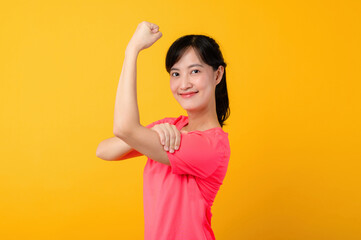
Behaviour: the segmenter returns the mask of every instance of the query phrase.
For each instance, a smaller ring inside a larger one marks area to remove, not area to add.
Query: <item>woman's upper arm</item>
[[[172,167],[172,173],[177,174],[187,174],[195,176],[204,179],[208,177],[214,173],[216,169],[220,166],[225,156],[224,153],[224,144],[225,140],[224,136],[217,133],[205,132],[198,131],[194,131],[184,134],[183,132],[181,135],[181,139],[180,146],[179,150],[174,152],[175,153],[166,152],[168,156],[170,164]]]
[[[129,129],[124,130],[117,135],[120,138],[139,152],[143,154],[153,160],[162,163],[166,165],[170,165],[169,160],[167,154],[164,150],[159,138],[158,133],[148,128],[141,125],[133,127]]]
[[[128,144],[118,137],[114,136],[114,137],[103,140],[98,146],[96,153],[96,156],[104,160],[123,160],[140,156],[144,155],[133,148]],[[173,118],[164,118],[162,119],[151,123],[146,126],[147,128],[151,129],[154,125],[159,124],[173,120]]]
[[[104,160],[123,160],[136,157],[141,156],[143,155],[131,147],[121,139],[117,137],[112,137],[102,141],[98,146],[97,150],[96,151],[96,156]]]

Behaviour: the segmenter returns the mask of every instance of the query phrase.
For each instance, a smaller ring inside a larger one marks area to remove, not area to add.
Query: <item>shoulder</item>
[[[220,155],[224,155],[228,152],[230,147],[229,144],[228,133],[223,131],[221,128],[213,128],[215,129],[211,129],[204,131],[193,131],[186,133],[182,133],[182,137],[189,141],[194,147],[205,150],[212,154]]]
[[[150,128],[154,126],[155,125],[164,123],[175,124],[179,121],[182,120],[182,115],[178,117],[166,117],[153,122],[145,126],[149,128]]]
[[[221,158],[225,159],[229,158],[230,154],[230,147],[228,133],[222,130],[224,129],[220,128],[213,128],[215,129],[210,129],[206,131],[201,132],[203,131],[190,132],[190,134],[197,134],[202,137],[198,138],[200,139],[204,139],[203,143],[206,143],[211,152]]]
[[[213,128],[203,131],[199,131],[197,130],[188,132],[188,134],[193,134],[207,138],[211,139],[213,141],[228,141],[228,133],[224,131],[221,127],[216,127],[218,128]]]

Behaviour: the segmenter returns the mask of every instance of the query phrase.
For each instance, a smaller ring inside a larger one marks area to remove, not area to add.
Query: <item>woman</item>
[[[170,88],[175,98],[186,111],[188,116],[171,117],[162,119],[145,126],[140,125],[136,91],[136,63],[139,52],[144,49],[149,47],[162,36],[157,25],[145,21],[139,24],[125,51],[125,57],[116,96],[114,123],[114,138],[105,140],[98,147],[97,156],[107,160],[124,159],[144,155],[148,157],[143,174],[143,187],[145,227],[145,240],[185,240],[216,239],[211,226],[211,207],[226,174],[230,155],[230,148],[227,133],[222,130],[223,125],[229,114],[228,99],[225,70],[226,64],[217,44],[212,38],[202,35],[186,35],[176,40],[169,49],[166,58],[166,68],[170,76]]]

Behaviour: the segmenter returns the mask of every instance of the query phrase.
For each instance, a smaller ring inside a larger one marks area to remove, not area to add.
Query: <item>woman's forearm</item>
[[[137,100],[137,88],[136,84],[137,70],[137,60],[139,52],[135,47],[128,45],[126,49],[123,64],[122,70],[119,81],[116,96],[115,108],[114,113],[114,119],[113,132],[116,136],[127,131],[136,125],[140,125],[139,112]]]

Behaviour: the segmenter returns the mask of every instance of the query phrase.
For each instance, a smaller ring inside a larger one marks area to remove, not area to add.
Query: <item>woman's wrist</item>
[[[131,44],[127,44],[129,45],[126,47],[125,53],[126,55],[131,54],[133,54],[138,55],[140,51],[140,49],[139,49],[135,46]]]

